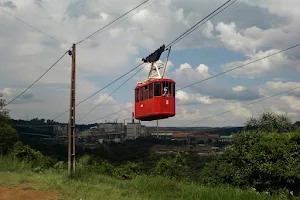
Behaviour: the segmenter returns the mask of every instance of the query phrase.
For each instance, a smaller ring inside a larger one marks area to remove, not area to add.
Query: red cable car
[[[135,88],[135,118],[142,121],[149,121],[163,119],[175,116],[175,82],[171,79],[167,78],[163,78],[168,60],[171,48],[170,47],[166,61],[163,65],[163,67],[159,67],[156,63],[159,59],[163,51],[165,51],[165,46],[163,45],[153,53],[146,58],[141,59],[146,63],[151,63],[151,67],[148,75],[148,79],[142,82],[138,82],[137,86]],[[160,70],[163,70],[162,74],[161,74]]]

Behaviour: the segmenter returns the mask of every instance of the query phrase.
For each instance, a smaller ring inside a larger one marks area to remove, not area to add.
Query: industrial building
[[[147,136],[148,134],[146,127],[146,126],[140,124],[142,123],[127,123],[126,134],[126,139],[135,139],[142,136],[143,137]]]

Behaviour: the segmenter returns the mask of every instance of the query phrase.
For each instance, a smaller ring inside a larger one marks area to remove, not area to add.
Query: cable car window
[[[139,102],[139,89],[135,89],[135,102]]]
[[[143,91],[144,93],[143,88],[142,86],[139,90],[140,101],[143,101]]]
[[[161,83],[160,82],[156,82],[154,86],[154,96],[161,96]]]
[[[173,97],[175,97],[176,92],[175,87],[175,83],[172,83],[173,87]]]
[[[171,91],[170,82],[163,82],[163,92],[164,96],[170,96],[171,95]]]
[[[148,89],[148,85],[147,85],[145,86],[144,87],[144,100],[148,99],[149,92]]]
[[[152,98],[153,96],[153,84],[151,84],[153,83],[149,84],[149,98]]]

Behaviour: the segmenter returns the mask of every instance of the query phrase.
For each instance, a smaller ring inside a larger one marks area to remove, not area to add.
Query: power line
[[[258,103],[259,102],[264,101],[266,100],[282,94],[295,90],[299,88],[300,88],[300,86],[296,87],[276,94],[260,99],[244,105],[239,107],[237,107],[233,109],[227,110],[229,111],[222,112],[218,114],[205,118],[201,120],[198,120],[189,124],[182,126],[185,127],[183,126],[188,126],[194,124],[198,122],[201,122],[214,117],[230,112],[231,112],[238,109],[254,104]]]
[[[104,99],[98,104],[94,107],[81,118],[77,121],[77,123],[81,121],[83,119],[94,110],[100,105],[113,94],[118,90],[125,84],[134,76],[142,70],[144,68],[141,68],[131,76],[117,88]]]
[[[220,11],[218,12],[210,18],[209,17],[217,11],[227,4],[233,0],[229,0],[222,5],[216,9],[204,18],[198,22],[193,26],[189,29],[183,33],[178,37],[174,40],[168,45],[165,47],[167,48],[177,43],[177,42],[185,37],[193,31],[202,25],[206,22],[208,21],[208,20],[206,21],[205,20],[208,18],[210,19],[216,15],[221,12],[228,7],[237,1],[237,0],[234,1],[228,5]],[[199,24],[204,21],[204,23],[200,25]],[[198,25],[200,26],[197,26]]]
[[[102,30],[115,22],[128,14],[139,7],[148,2],[150,0],[147,0],[143,2],[130,10],[124,14],[117,18],[101,28],[96,31],[80,41],[75,44],[77,45],[81,43],[87,39],[93,36]]]
[[[231,71],[233,71],[239,68],[241,68],[243,67],[254,63],[267,58],[283,52],[297,47],[300,46],[300,42],[299,44],[292,46],[282,50],[269,55],[258,59],[247,63],[239,66],[237,67],[226,71],[213,76],[207,78],[196,82],[180,88],[176,90],[176,91],[184,89],[192,86],[197,84],[208,80],[216,77],[227,73]],[[124,110],[120,110],[115,113],[109,115],[109,116],[115,114],[119,112],[121,112]],[[134,106],[130,107],[125,109],[128,109],[133,108]],[[103,118],[107,117],[108,116],[104,116]]]
[[[84,102],[93,96],[97,94],[101,91],[103,90],[117,81],[128,74],[136,69],[142,65],[144,63],[142,63],[132,69],[128,72],[118,78],[114,81],[109,84],[103,88],[99,90],[82,101],[75,106],[77,106]],[[179,39],[177,38],[183,38],[184,34],[189,31],[190,31],[196,26],[200,23],[204,21],[207,18],[213,13],[231,1],[232,0],[230,0],[228,1],[214,11],[195,25],[189,29],[184,33],[182,34],[178,37],[172,42],[169,44],[171,44],[176,41]],[[55,120],[63,115],[69,111],[70,110],[67,110],[61,114],[53,119],[54,120]]]
[[[52,36],[37,28],[36,28],[28,23],[17,17],[4,10],[1,8],[0,9],[1,11],[12,17],[26,25],[39,32],[45,35],[54,40],[55,40],[60,43],[63,44],[63,42],[56,38]]]
[[[23,94],[29,89],[36,83],[47,73],[63,58],[69,51],[66,51],[53,65],[49,68],[35,81],[21,93],[12,100],[8,102],[5,106],[9,105],[10,104],[18,98]]]
[[[87,113],[78,121],[77,122],[77,123],[83,119],[84,118],[95,109],[100,105],[113,94],[117,91],[125,84],[131,79],[138,73],[142,70],[144,66],[141,68],[131,76],[117,88],[104,99],[97,105]],[[164,65],[162,64],[160,65],[158,65],[158,67],[162,65]]]
[[[197,28],[198,28],[202,25],[208,21],[209,20],[205,21],[205,18],[206,19],[225,5],[229,3],[230,1],[231,3],[221,10],[215,14],[210,18],[208,19],[210,19],[215,16],[219,13],[221,12],[228,7],[237,1],[238,0],[236,0],[232,2],[231,1],[233,0],[229,0],[222,5],[216,9],[211,13],[204,18],[198,22],[193,26],[186,31],[174,40],[169,44],[169,46],[168,44],[166,49],[172,45],[176,44],[177,42],[187,36],[185,35],[187,32],[187,35],[193,31]],[[140,66],[141,64],[140,65],[133,69],[133,70]],[[201,24],[199,23],[203,22],[204,20],[205,22]],[[88,99],[87,97],[86,101]],[[198,25],[200,26],[197,26]]]
[[[144,64],[142,62],[141,64],[132,69],[118,78],[114,81],[97,91],[93,94],[83,100],[77,104],[75,105],[77,106],[88,100],[90,98],[94,96],[108,87],[125,76],[133,71],[142,65]],[[67,113],[70,110],[67,110],[65,111],[53,119],[54,120],[55,120]],[[147,8],[156,3],[160,1],[161,0],[156,0],[156,1],[144,7],[142,10]],[[141,11],[138,11],[138,12],[128,17],[128,18],[133,16],[139,12]],[[117,24],[127,19],[127,18],[123,20],[116,23],[114,24]],[[105,27],[101,28],[103,30],[104,28]],[[80,41],[83,42],[83,41],[84,40]],[[140,5],[142,5],[141,3]]]
[[[91,123],[105,118],[116,114],[129,109],[134,108],[134,106],[130,106],[132,107],[125,108],[110,114],[103,117],[101,117],[97,119],[93,120],[87,123],[91,124],[89,123]]]
[[[238,0],[235,0],[229,4],[216,13],[210,17],[209,17],[212,13],[199,22],[194,26],[188,31],[190,32],[186,31],[185,33],[186,33],[184,37],[179,37],[167,46],[172,46],[179,42],[181,40],[188,35],[204,24],[218,14],[236,2]],[[216,10],[214,12],[221,8],[222,7],[226,4],[230,2],[229,1],[225,3]],[[200,25],[196,26],[198,24]],[[209,19],[206,19],[207,18]]]
[[[143,65],[143,63],[139,65],[134,68],[128,72],[124,74],[109,84],[97,91],[91,95],[80,102],[75,105],[77,106],[81,104],[90,98],[94,96],[111,85],[119,80],[128,74],[136,69],[142,65]],[[53,119],[54,120],[55,120],[63,115],[69,111],[70,110],[67,110],[61,114]]]
[[[300,46],[300,42],[299,44],[292,46],[277,52],[271,54],[266,56],[253,61],[247,63],[239,66],[237,67],[223,72],[207,78],[188,85],[180,88],[176,90],[176,91],[184,89],[188,87],[190,87],[197,84],[208,80],[216,77],[227,73],[243,67],[259,61],[275,55],[283,52],[297,47]]]

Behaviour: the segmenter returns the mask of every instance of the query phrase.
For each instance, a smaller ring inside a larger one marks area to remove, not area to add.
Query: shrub
[[[42,168],[49,168],[55,165],[55,160],[49,157],[45,156],[40,152],[29,147],[29,146],[21,144],[23,143],[19,141],[13,145],[12,149],[9,153],[9,156],[13,158],[16,158],[20,160],[26,161],[32,164],[32,166],[36,168],[39,172],[41,167]],[[40,167],[39,169],[36,167]]]
[[[233,145],[226,148],[222,155],[221,155],[214,161],[208,164],[201,173],[201,182],[214,185],[221,184],[228,184],[244,188],[251,187],[260,192],[264,191],[274,193],[286,189],[297,194],[300,188],[300,132],[298,131],[294,133],[287,134],[271,133],[259,131],[254,132],[251,131],[233,135],[234,140]]]
[[[159,160],[156,165],[155,168],[154,174],[157,175],[162,175],[160,176],[179,178],[181,179],[185,177],[185,175],[189,169],[188,165],[187,167],[187,162],[185,158],[180,154],[178,152],[174,158],[168,157],[164,157]]]

